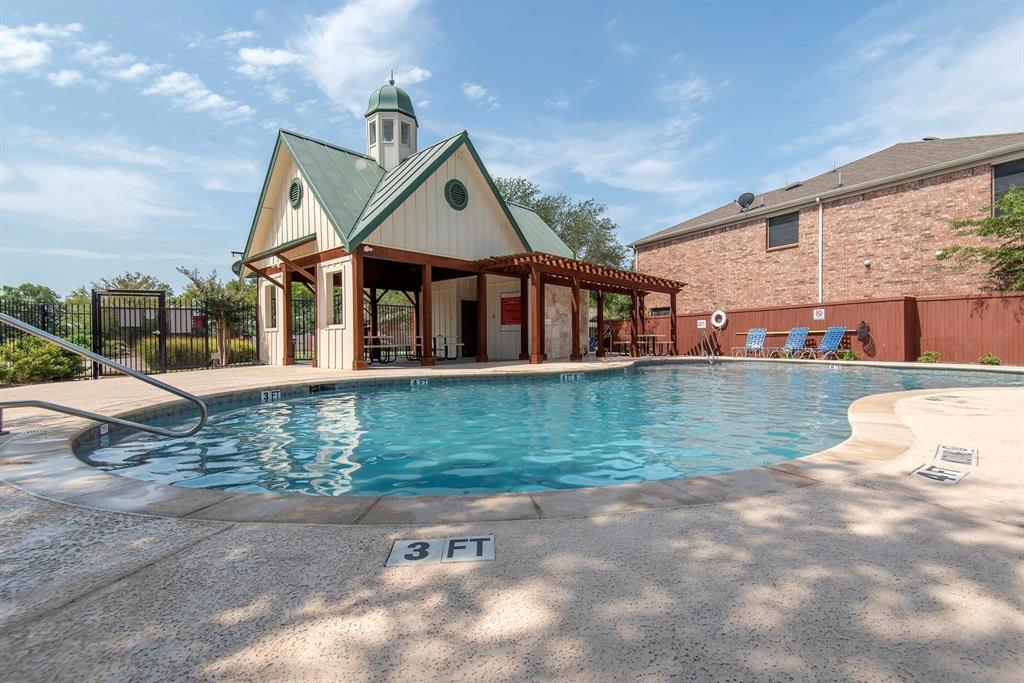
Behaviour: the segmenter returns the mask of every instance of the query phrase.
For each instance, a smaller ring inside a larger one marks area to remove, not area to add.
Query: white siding
[[[350,369],[352,361],[351,352],[354,343],[352,322],[353,316],[351,301],[352,297],[352,272],[350,256],[320,264],[317,269],[318,292],[317,331],[317,359],[318,367],[334,369]],[[343,272],[344,300],[344,322],[340,324],[331,324],[332,312],[332,276],[338,272]]]
[[[261,279],[258,294],[258,303],[260,355],[259,359],[260,363],[271,365],[283,365],[283,320],[284,312],[283,291],[267,281]],[[277,289],[277,327],[272,329],[266,328],[269,323],[268,317],[269,293],[271,288]],[[276,279],[280,280],[279,274]]]
[[[367,243],[471,260],[526,251],[471,156],[464,147],[458,150],[388,217],[367,239]],[[469,204],[461,211],[453,210],[444,198],[443,190],[446,183],[455,178],[462,180],[469,192]]]

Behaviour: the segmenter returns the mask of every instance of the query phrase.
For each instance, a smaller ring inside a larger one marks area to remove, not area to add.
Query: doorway
[[[476,358],[477,353],[477,335],[478,327],[477,304],[476,300],[461,300],[461,340],[464,345],[462,348],[462,357]]]

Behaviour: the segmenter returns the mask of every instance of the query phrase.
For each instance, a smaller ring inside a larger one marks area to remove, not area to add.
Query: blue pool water
[[[205,430],[187,439],[134,435],[80,455],[90,464],[136,478],[184,486],[244,492],[290,492],[317,495],[431,495],[564,489],[704,475],[749,468],[803,456],[831,447],[850,436],[847,408],[854,399],[870,394],[911,389],[986,386],[1021,386],[1021,376],[976,372],[926,371],[751,363],[654,367],[584,376],[578,382],[562,383],[558,375],[473,382],[432,379],[428,387],[392,386],[366,387],[216,413]]]

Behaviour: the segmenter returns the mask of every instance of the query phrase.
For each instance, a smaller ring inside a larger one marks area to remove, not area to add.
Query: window
[[[343,273],[339,271],[331,274],[332,290],[332,299],[330,319],[329,325],[344,325],[344,302]]]
[[[796,245],[798,242],[798,223],[799,213],[795,212],[793,213],[769,218],[768,223],[767,248],[770,249]]]
[[[1020,188],[1024,189],[1024,159],[993,166],[993,176],[994,202],[998,203],[1002,196],[1011,189],[1016,188]]]
[[[382,119],[382,140],[385,142],[392,142],[394,138],[394,120],[390,119]]]
[[[370,122],[368,131],[369,145],[374,146],[377,141],[376,126],[376,122]]]
[[[278,314],[277,299],[278,294],[276,285],[269,284],[265,286],[266,292],[265,300],[266,304],[265,319],[267,322],[267,329],[277,329],[277,318]]]
[[[411,125],[402,121],[400,131],[401,129],[401,143],[407,146],[411,144]]]
[[[650,310],[650,315],[653,317],[659,317],[666,316],[670,315],[670,307],[655,307]]]

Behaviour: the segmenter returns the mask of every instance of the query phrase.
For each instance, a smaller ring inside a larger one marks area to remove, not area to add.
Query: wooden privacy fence
[[[771,332],[783,332],[798,326],[810,327],[809,343],[817,344],[825,328],[839,324],[855,331],[864,321],[870,333],[863,343],[855,334],[848,334],[843,347],[851,348],[864,360],[913,361],[924,351],[937,351],[941,362],[973,363],[990,352],[1005,364],[1024,365],[1024,293],[996,295],[926,297],[900,297],[728,311],[728,320],[725,329],[715,330],[710,321],[711,312],[678,316],[677,352],[683,355],[701,355],[701,332],[706,331],[720,354],[731,355],[732,349],[745,343],[745,334],[750,328],[765,327]],[[668,336],[670,319],[664,316],[647,318],[645,332]],[[615,340],[629,340],[629,320],[605,321]],[[768,346],[781,346],[786,335],[770,335]],[[700,320],[706,321],[706,329],[697,328]]]

